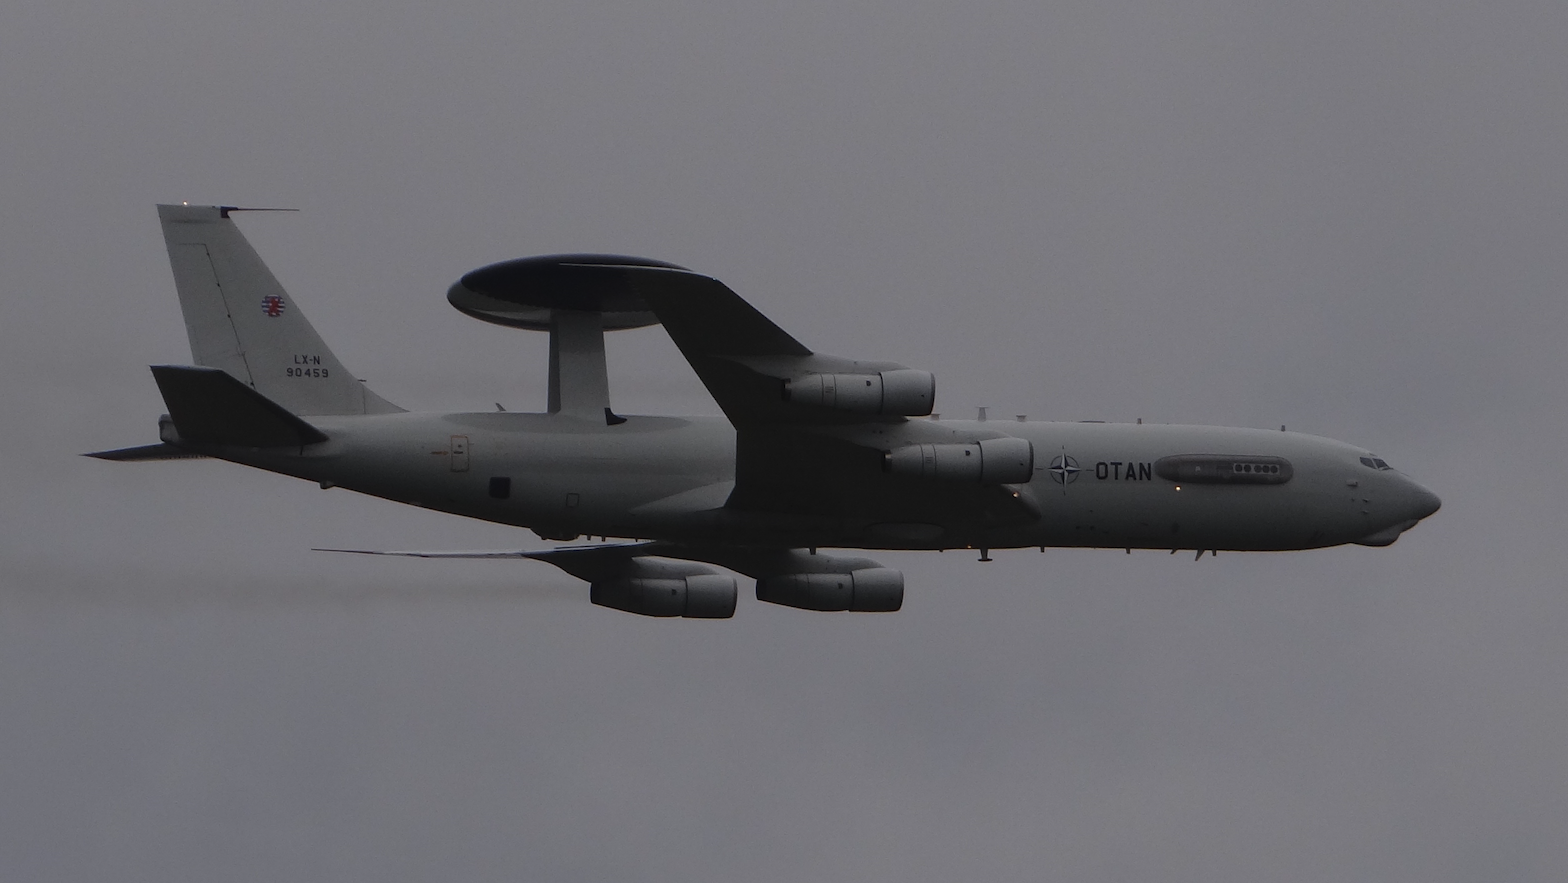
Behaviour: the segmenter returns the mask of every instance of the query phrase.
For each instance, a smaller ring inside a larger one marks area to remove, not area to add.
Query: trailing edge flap
[[[181,441],[198,444],[243,447],[298,447],[327,440],[327,435],[219,368],[175,366],[152,366],[152,370]]]

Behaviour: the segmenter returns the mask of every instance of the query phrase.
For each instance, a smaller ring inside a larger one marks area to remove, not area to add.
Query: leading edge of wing
[[[719,280],[693,271],[677,268],[627,267],[627,271],[635,274],[637,290],[686,357],[731,357],[810,356],[812,352]]]
[[[787,382],[812,374],[877,372],[905,367],[896,363],[855,360],[813,352],[717,279],[682,269],[636,268],[638,291],[733,425],[738,428],[770,424],[837,424],[865,422],[869,415],[790,403],[784,392]],[[900,417],[870,418],[892,420]]]

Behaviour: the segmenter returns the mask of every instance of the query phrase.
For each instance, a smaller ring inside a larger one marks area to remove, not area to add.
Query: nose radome
[[[1441,506],[1441,501],[1433,492],[1412,481],[1411,485],[1410,504],[1412,517],[1418,520],[1423,519],[1437,512]]]

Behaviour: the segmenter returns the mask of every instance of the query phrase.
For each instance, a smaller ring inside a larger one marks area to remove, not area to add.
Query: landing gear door
[[[450,468],[452,472],[467,472],[469,468],[469,440],[467,436],[461,435],[453,435],[450,440]]]

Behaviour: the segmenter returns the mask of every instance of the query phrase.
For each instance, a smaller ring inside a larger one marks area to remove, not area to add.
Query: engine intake
[[[784,381],[782,396],[785,401],[858,413],[904,416],[925,416],[930,414],[934,405],[934,374],[912,369],[898,369],[872,374],[809,374],[796,379]]]
[[[768,576],[757,579],[756,596],[758,600],[795,608],[818,611],[893,612],[901,608],[905,582],[900,571],[875,566],[843,573],[793,573]]]
[[[983,484],[1016,484],[1029,482],[1033,475],[1034,459],[1032,444],[1026,439],[1008,437],[982,440],[972,444],[919,444],[897,448],[884,454],[883,468],[885,472],[940,480],[976,482]]]
[[[729,618],[733,616],[737,600],[737,583],[733,577],[713,572],[683,576],[659,577],[632,577],[591,582],[590,599],[593,604],[641,615],[658,617]]]

